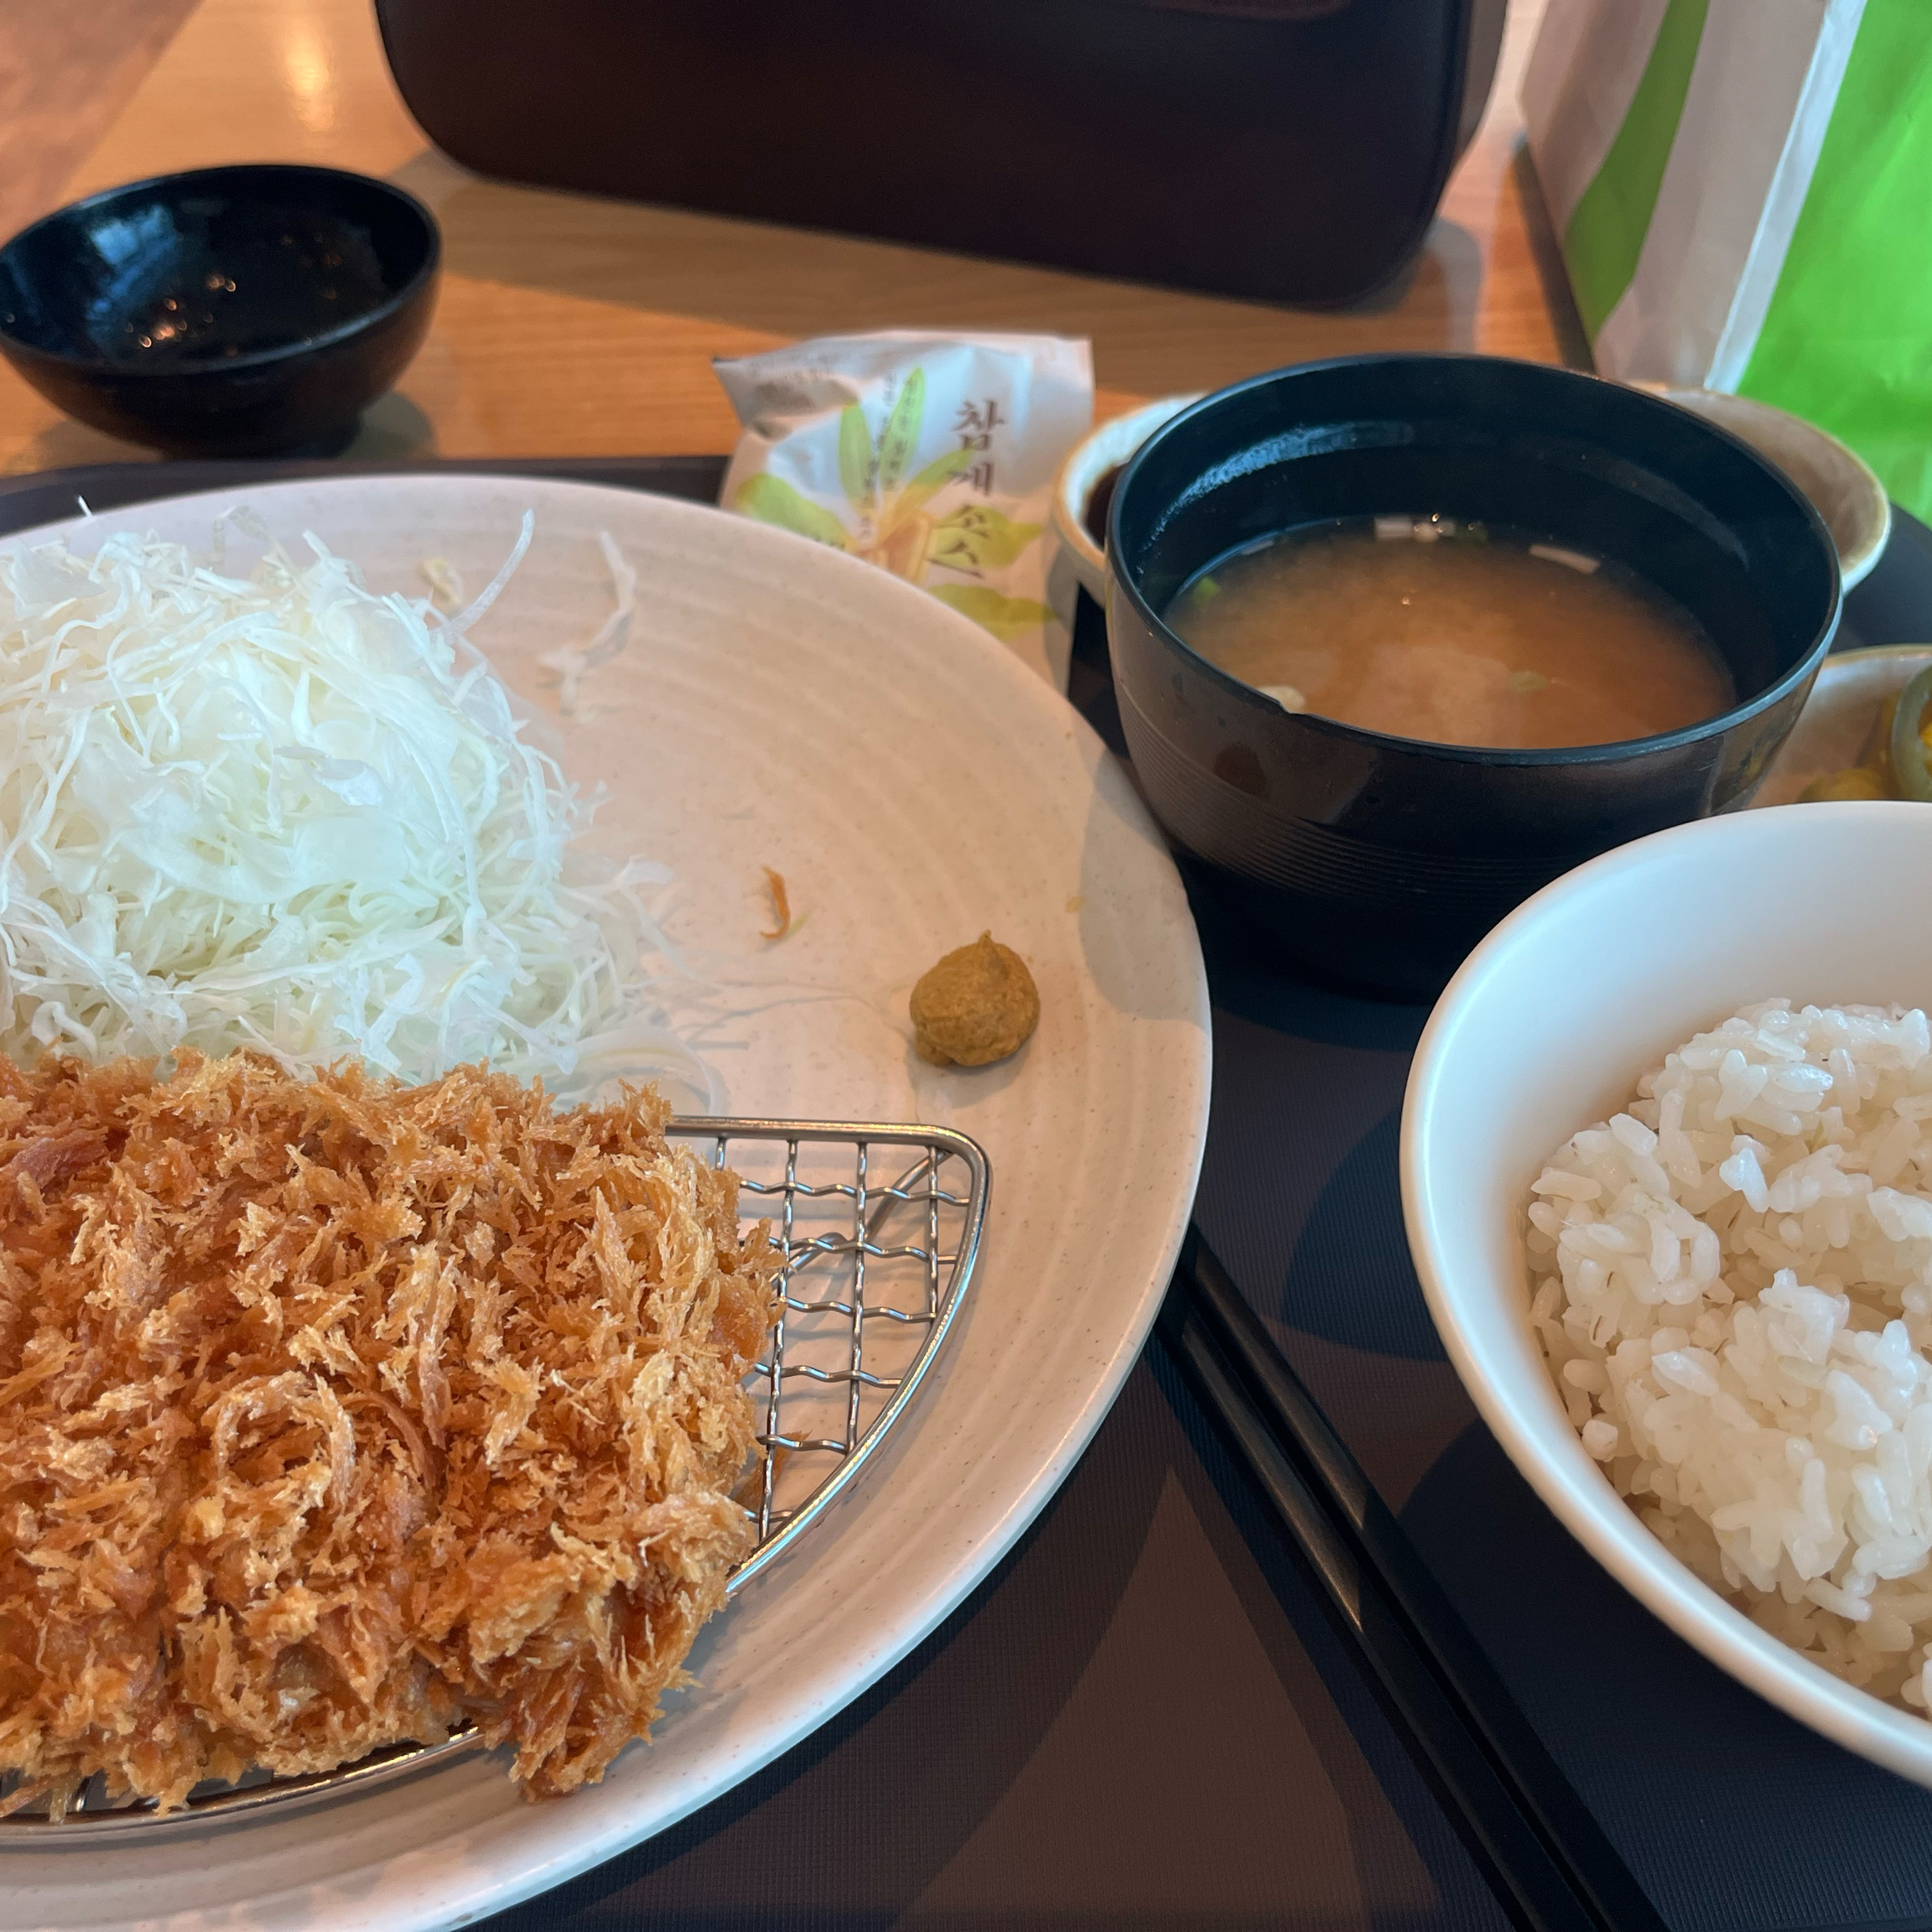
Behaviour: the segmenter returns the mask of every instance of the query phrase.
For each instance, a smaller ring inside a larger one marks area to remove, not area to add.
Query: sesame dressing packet
[[[721,490],[722,506],[849,552],[916,584],[987,629],[1058,689],[1066,689],[1070,641],[1067,624],[1049,602],[1051,486],[1062,456],[1092,424],[1093,385],[1090,345],[1083,339],[1000,334],[954,336],[892,330],[860,335],[822,338],[714,365],[744,428]]]

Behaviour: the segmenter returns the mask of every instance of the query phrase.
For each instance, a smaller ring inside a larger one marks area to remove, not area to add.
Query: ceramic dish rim
[[[1166,421],[1208,396],[1208,391],[1196,390],[1159,397],[1094,424],[1064,457],[1054,478],[1052,503],[1054,535],[1072,558],[1083,587],[1097,598],[1104,597],[1106,574],[1105,551],[1094,541],[1085,522],[1093,493],[1109,467],[1094,465],[1098,449],[1145,422],[1147,428],[1117,463],[1123,476],[1135,449]]]
[[[1882,558],[1891,540],[1894,519],[1889,492],[1872,465],[1842,439],[1813,419],[1759,397],[1691,385],[1631,380],[1626,385],[1686,409],[1713,427],[1724,428],[1692,404],[1679,399],[1686,397],[1712,397],[1725,403],[1742,403],[1786,420],[1823,444],[1835,460],[1841,460],[1856,475],[1867,501],[1877,506],[1876,529],[1849,560],[1839,551],[1841,587],[1847,593],[1868,577]]]

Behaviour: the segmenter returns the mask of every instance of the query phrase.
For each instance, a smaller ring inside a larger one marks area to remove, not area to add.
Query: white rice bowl
[[[1725,814],[1644,837],[1575,869],[1518,907],[1472,953],[1431,1015],[1411,1069],[1400,1136],[1405,1221],[1418,1274],[1448,1357],[1496,1441],[1535,1494],[1612,1577],[1710,1661],[1801,1724],[1897,1773],[1932,1789],[1932,1722],[1903,1696],[1916,1648],[1875,1654],[1872,1619],[1837,1618],[1810,1597],[1796,1606],[1723,1574],[1720,1534],[1749,1550],[1748,1521],[1719,1531],[1652,1491],[1618,1493],[1619,1458],[1593,1459],[1564,1396],[1592,1394],[1552,1375],[1532,1281],[1561,1271],[1526,1249],[1532,1187],[1579,1130],[1629,1111],[1640,1077],[1699,1034],[1781,995],[1795,1006],[1879,1008],[1888,1021],[1932,1002],[1932,806],[1882,801],[1787,806]],[[1922,1332],[1903,1302],[1854,1291],[1847,1258],[1833,1251],[1851,1333],[1882,1339],[1888,1320]],[[1658,1304],[1650,1327],[1683,1327],[1686,1346],[1723,1356],[1690,1334],[1705,1309]],[[1822,1441],[1837,1404],[1807,1438],[1827,1467],[1880,1456]],[[1743,1132],[1771,1150],[1789,1135],[1735,1118],[1724,1142]],[[1865,1536],[1857,1528],[1822,1576],[1837,1584]],[[1862,1685],[1840,1673],[1877,1654],[1891,1660]],[[1925,1184],[1903,1167],[1884,1185],[1909,1199]],[[1917,1585],[1904,1576],[1876,1576],[1872,1599]],[[1804,1649],[1765,1626],[1791,1615]]]
[[[1802,1006],[1778,1000],[1753,1005],[1690,1040],[1643,1076],[1627,1109],[1566,1141],[1535,1182],[1524,1241],[1534,1293],[1530,1315],[1583,1445],[1666,1547],[1772,1633],[1846,1680],[1924,1713],[1932,1696],[1932,1034],[1921,1009]]]

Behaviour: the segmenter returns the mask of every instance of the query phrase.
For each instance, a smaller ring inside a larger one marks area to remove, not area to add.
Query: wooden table
[[[728,450],[737,429],[709,362],[811,335],[888,325],[979,326],[1083,334],[1094,341],[1101,417],[1166,392],[1206,387],[1309,356],[1375,348],[1463,348],[1550,360],[1575,359],[1575,337],[1546,293],[1547,252],[1536,241],[1535,190],[1521,165],[1517,80],[1543,0],[1515,0],[1502,68],[1482,132],[1458,168],[1414,274],[1382,302],[1345,313],[1309,313],[481,180],[432,150],[397,96],[383,59],[370,0],[202,0],[66,187],[67,197],[162,170],[250,159],[310,160],[391,178],[424,199],[443,224],[447,252],[439,310],[426,345],[396,392],[371,410],[353,454],[366,457],[690,453]],[[0,473],[142,457],[144,453],[70,421],[0,368]]]

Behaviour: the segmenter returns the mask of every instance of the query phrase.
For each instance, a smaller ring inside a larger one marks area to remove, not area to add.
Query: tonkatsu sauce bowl
[[[1652,831],[1745,805],[1797,717],[1837,626],[1841,595],[1836,553],[1817,512],[1780,471],[1737,439],[1647,394],[1558,368],[1481,356],[1387,355],[1307,364],[1257,377],[1202,400],[1149,437],[1117,486],[1109,519],[1107,626],[1123,730],[1140,785],[1168,834],[1216,871],[1285,960],[1319,978],[1398,999],[1433,996],[1488,929],[1532,892],[1587,858]],[[1301,527],[1401,512],[1478,520],[1613,560],[1666,593],[1701,623],[1729,670],[1738,700],[1720,715],[1658,736],[1575,748],[1502,750],[1398,738],[1283,707],[1202,659],[1163,620],[1171,600],[1196,573],[1235,548]]]

